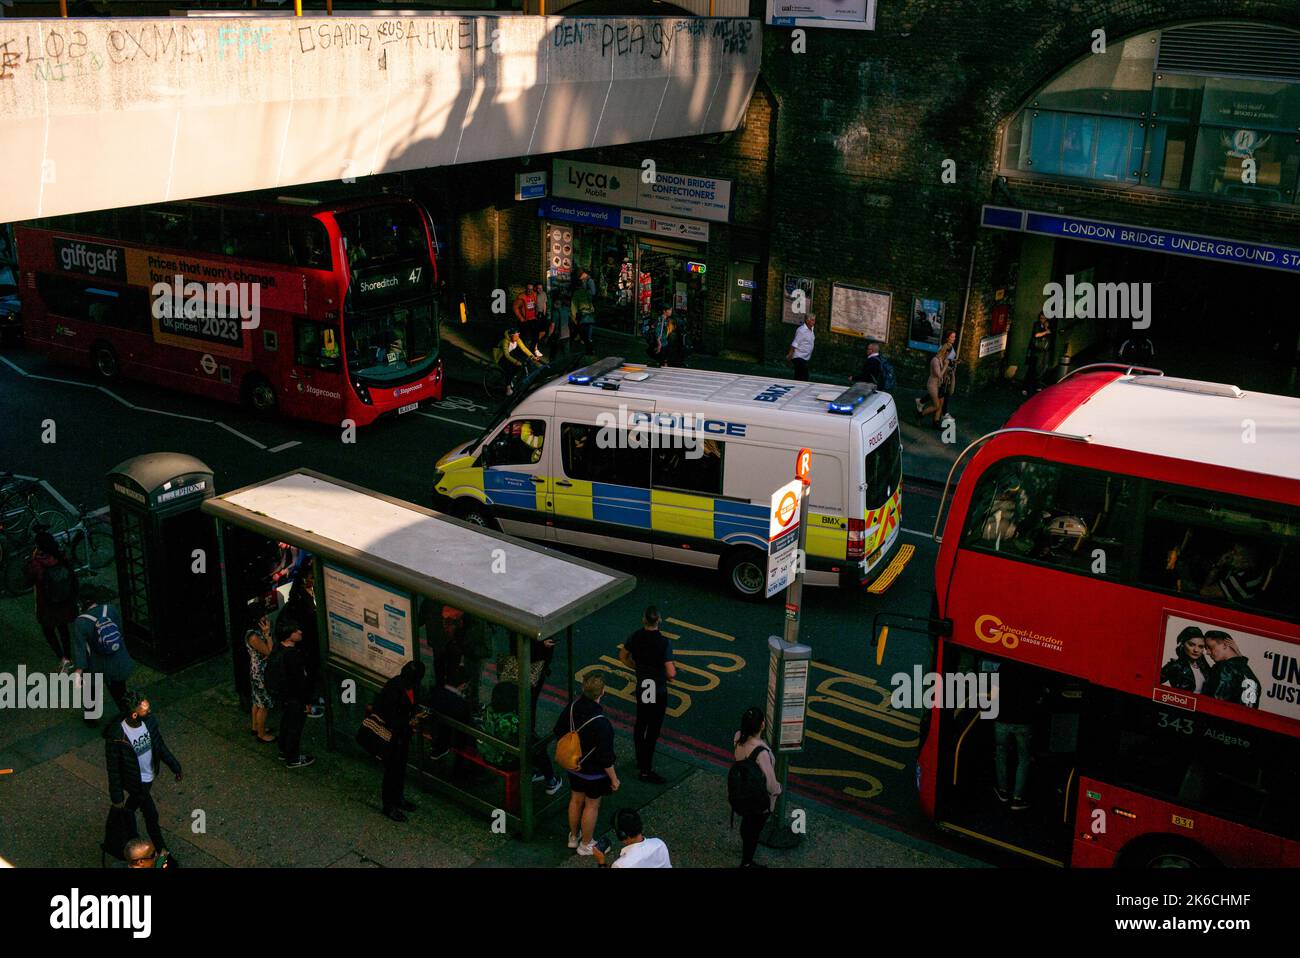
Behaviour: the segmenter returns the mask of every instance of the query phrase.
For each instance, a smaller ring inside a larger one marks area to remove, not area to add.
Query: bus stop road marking
[[[273,454],[301,445],[301,442],[296,440],[292,440],[271,448],[267,451]]]
[[[727,634],[671,617],[668,617],[664,620],[675,625],[728,641],[735,641],[734,635]],[[674,635],[671,637],[675,638],[678,636]]]
[[[484,427],[479,424],[470,423],[427,412],[421,410],[416,414],[428,418],[438,420],[460,426],[469,429],[480,430]]]
[[[0,357],[0,362],[25,378],[33,380],[96,390],[109,398],[131,410],[178,419],[215,425],[246,441],[264,451],[275,453],[302,444],[297,441],[288,442],[268,450],[267,446],[217,420],[148,407],[136,405],[104,386],[80,381],[40,375],[31,373],[5,357]]]

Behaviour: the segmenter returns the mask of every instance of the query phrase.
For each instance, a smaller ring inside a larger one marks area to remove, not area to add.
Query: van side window
[[[539,419],[519,419],[508,423],[490,443],[484,454],[483,465],[487,467],[536,464],[541,460],[546,430],[546,421]]]
[[[688,447],[660,448],[652,451],[652,483],[654,487],[687,491],[710,495],[721,495],[723,487],[724,444],[716,440],[697,440]]]
[[[1093,470],[1027,459],[1010,459],[994,464],[981,476],[973,495],[962,545],[968,548],[1036,561],[1067,570],[1115,578],[1123,572],[1130,533],[1126,526],[1131,514],[1135,482],[1129,478]]]
[[[1300,572],[1300,557],[1295,544],[1300,538],[1300,510],[1280,504],[1232,500],[1191,489],[1157,486],[1152,492],[1145,522],[1143,554],[1138,576],[1145,585],[1191,595],[1206,602],[1263,610],[1293,618],[1300,617],[1300,598],[1293,587]]]
[[[650,450],[645,448],[629,448],[626,432],[607,433],[600,427],[585,424],[563,423],[561,429],[562,458],[565,475],[572,479],[647,489],[650,479]]]

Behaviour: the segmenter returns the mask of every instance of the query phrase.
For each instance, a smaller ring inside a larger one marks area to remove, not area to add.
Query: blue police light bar
[[[577,370],[568,376],[568,383],[586,385],[606,374],[622,366],[625,360],[621,357],[609,357]]]
[[[828,412],[836,414],[852,414],[858,405],[876,391],[875,385],[868,383],[856,383],[828,404]]]

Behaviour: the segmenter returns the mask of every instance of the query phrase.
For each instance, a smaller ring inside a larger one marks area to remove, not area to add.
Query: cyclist
[[[519,328],[512,326],[507,329],[501,342],[494,348],[493,357],[505,375],[507,397],[513,395],[515,383],[524,369],[527,361],[542,365],[542,360],[539,354],[533,352],[521,338]]]

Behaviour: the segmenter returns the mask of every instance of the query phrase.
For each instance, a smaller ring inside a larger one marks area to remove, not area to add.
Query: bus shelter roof
[[[536,639],[552,636],[635,588],[633,576],[554,552],[310,470],[301,469],[207,500],[201,508],[220,520],[287,543],[362,574],[452,606],[507,629]]]

